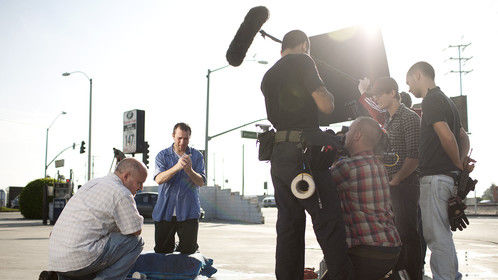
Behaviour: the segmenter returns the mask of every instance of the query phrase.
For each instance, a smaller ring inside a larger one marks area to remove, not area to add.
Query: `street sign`
[[[241,131],[241,136],[242,138],[257,139],[259,133],[258,132],[248,131]]]
[[[60,159],[62,160],[56,160],[55,163],[55,167],[58,168],[63,167],[64,165],[64,159]]]
[[[144,146],[144,127],[145,111],[141,110],[131,110],[123,113],[123,151],[125,154],[142,153]]]

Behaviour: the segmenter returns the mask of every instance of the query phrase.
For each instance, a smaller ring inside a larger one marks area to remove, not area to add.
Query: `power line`
[[[460,96],[464,95],[463,94],[462,83],[462,73],[467,74],[473,71],[473,69],[469,70],[462,70],[462,60],[464,63],[466,62],[473,58],[474,57],[462,57],[462,53],[465,49],[467,47],[471,45],[471,42],[467,44],[449,45],[449,48],[457,48],[458,50],[458,57],[450,57],[451,60],[458,60],[459,68],[458,70],[451,70],[450,73],[459,73],[460,89]]]

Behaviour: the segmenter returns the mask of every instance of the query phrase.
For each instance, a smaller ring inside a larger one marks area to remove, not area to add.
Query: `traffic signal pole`
[[[47,169],[50,165],[52,163],[57,159],[59,155],[60,155],[64,152],[71,148],[75,149],[76,144],[74,142],[71,146],[67,147],[61,151],[47,164],[45,168],[45,173]]]

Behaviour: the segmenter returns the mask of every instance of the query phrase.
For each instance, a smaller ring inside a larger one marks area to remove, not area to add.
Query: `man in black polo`
[[[389,77],[383,77],[374,81],[372,89],[368,94],[372,96],[379,108],[386,111],[388,116],[383,126],[388,133],[391,150],[400,159],[396,162],[390,160],[386,165],[389,176],[390,191],[396,226],[400,235],[402,243],[402,250],[395,268],[397,270],[406,270],[411,280],[417,280],[422,279],[422,259],[420,245],[420,234],[418,230],[418,206],[420,193],[418,175],[416,171],[418,164],[418,149],[420,133],[420,117],[414,112],[401,103],[401,98],[396,81]]]
[[[277,279],[291,280],[296,279],[303,279],[304,259],[305,228],[306,222],[305,210],[311,215],[316,237],[322,249],[328,269],[328,279],[345,279],[349,278],[350,264],[346,253],[347,247],[345,237],[345,230],[336,186],[333,184],[328,170],[319,171],[313,170],[313,176],[317,190],[312,196],[306,199],[298,199],[291,193],[291,183],[295,176],[303,170],[303,151],[299,146],[302,132],[314,132],[319,131],[318,112],[331,113],[334,107],[333,95],[327,91],[319,75],[313,60],[309,55],[310,42],[304,31],[294,30],[285,35],[282,44],[281,58],[265,75],[262,82],[261,89],[264,94],[268,118],[277,131],[276,140],[271,160],[271,169],[272,179],[275,190],[275,198],[278,210],[277,231],[276,266],[275,272]],[[321,200],[321,206],[318,201],[317,191]]]
[[[431,269],[434,279],[443,279],[448,280],[461,279],[462,275],[458,271],[458,263],[455,246],[453,241],[448,214],[448,200],[456,194],[456,189],[453,176],[463,170],[472,171],[474,166],[467,163],[471,161],[467,156],[469,149],[469,139],[461,124],[459,115],[455,105],[436,85],[434,80],[435,74],[433,67],[426,62],[418,62],[411,67],[406,76],[406,82],[409,86],[409,90],[416,98],[423,98],[422,105],[421,135],[419,149],[420,191],[420,206],[422,214],[423,235],[428,246],[431,251]]]

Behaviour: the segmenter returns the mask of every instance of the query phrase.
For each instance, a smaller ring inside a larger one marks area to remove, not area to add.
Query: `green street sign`
[[[60,159],[62,160],[56,160],[55,163],[55,167],[58,168],[63,167],[64,165],[64,159]]]
[[[248,131],[241,131],[241,136],[242,138],[257,139],[258,135],[258,132]]]

